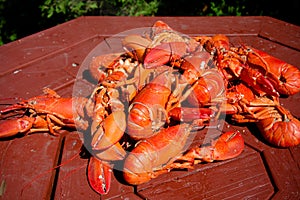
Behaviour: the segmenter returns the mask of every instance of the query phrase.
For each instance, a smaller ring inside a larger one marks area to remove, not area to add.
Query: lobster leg
[[[70,127],[75,128],[75,126],[74,122],[69,124],[64,123],[64,122],[55,116],[50,114],[47,114],[46,118],[47,124],[48,129],[50,133],[51,134],[55,136],[56,136],[60,135],[54,131],[56,130],[53,128],[57,126],[53,126],[53,123],[51,122],[54,122],[62,127]]]

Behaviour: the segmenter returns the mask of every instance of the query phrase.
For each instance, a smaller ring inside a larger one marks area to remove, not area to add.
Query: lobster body
[[[174,75],[168,71],[162,73],[144,87],[136,96],[133,100],[129,109],[128,123],[127,126],[128,130],[128,134],[135,139],[147,138],[153,135],[155,131],[159,129],[165,122],[167,118],[168,103],[169,103],[172,97],[172,93],[171,89],[172,79],[174,80]]]
[[[181,125],[173,126],[162,130],[155,135],[149,138],[140,141],[132,151],[128,155],[124,162],[124,172],[123,174],[126,181],[131,184],[137,185],[148,181],[154,178],[158,175],[154,171],[162,169],[164,165],[167,165],[173,162],[180,154],[186,150],[186,144],[188,141],[190,134],[189,126],[186,123]]]
[[[194,107],[204,107],[202,106],[209,104],[212,100],[223,99],[221,98],[225,96],[225,87],[226,83],[223,78],[222,76],[217,70],[213,69],[209,69],[204,71],[201,77],[199,77],[192,87],[192,89],[191,94],[187,97],[187,101]]]

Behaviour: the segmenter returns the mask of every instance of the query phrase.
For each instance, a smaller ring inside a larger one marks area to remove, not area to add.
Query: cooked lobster
[[[89,123],[84,119],[85,115],[84,106],[88,100],[83,97],[63,98],[59,96],[56,92],[48,88],[44,90],[45,95],[35,97],[28,99],[7,107],[1,110],[0,113],[1,119],[9,118],[8,120],[4,121],[0,124],[0,138],[6,137],[10,137],[21,133],[26,135],[27,134],[35,132],[48,131],[53,135],[57,135],[59,133],[55,132],[63,127],[73,128],[77,127],[83,130],[87,129]],[[20,112],[21,117],[15,118],[10,118],[10,114],[14,112]]]

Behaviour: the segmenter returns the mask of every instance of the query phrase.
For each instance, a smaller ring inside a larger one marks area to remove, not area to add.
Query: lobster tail
[[[264,138],[270,143],[276,146],[281,147],[289,147],[298,145],[300,142],[300,121],[294,117],[292,115],[289,111],[281,106],[277,106],[277,111],[280,115],[278,117],[274,117],[274,115],[268,118],[260,120],[257,124]]]

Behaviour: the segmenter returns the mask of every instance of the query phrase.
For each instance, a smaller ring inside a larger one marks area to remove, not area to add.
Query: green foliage
[[[4,7],[4,1],[6,0],[0,0],[0,45],[4,44],[3,43],[4,30],[3,28],[6,23],[6,21],[3,15]]]
[[[43,17],[51,18],[59,16],[64,16],[65,19],[68,20],[84,15],[106,15],[129,16],[148,16],[154,15],[157,11],[159,4],[158,0],[147,1],[143,0],[104,0],[100,1],[88,0],[84,1],[78,0],[45,0],[44,4],[40,6],[42,13]]]
[[[213,16],[242,16],[246,9],[245,2],[246,4],[246,0],[227,1],[226,3],[226,0],[218,0],[214,1],[211,1],[210,4],[210,8],[211,12],[206,15]]]
[[[159,4],[159,1],[155,0],[150,1],[148,2],[144,0],[118,0],[121,4],[120,9],[116,14],[116,15],[123,16],[153,16],[157,12]]]
[[[220,0],[222,1],[211,1],[210,4],[210,8],[212,11],[213,12],[208,15],[213,16],[217,16],[230,15],[241,16],[241,11],[239,10],[244,8],[244,6],[240,7],[236,7],[239,5],[232,5],[226,4],[225,0]]]
[[[41,5],[40,8],[42,12],[42,16],[45,17],[50,18],[54,15],[58,14],[62,14],[65,15],[67,20],[69,19],[78,17],[86,14],[92,11],[93,10],[98,8],[98,4],[96,1],[90,0],[83,1],[77,0],[45,0],[44,4]]]

